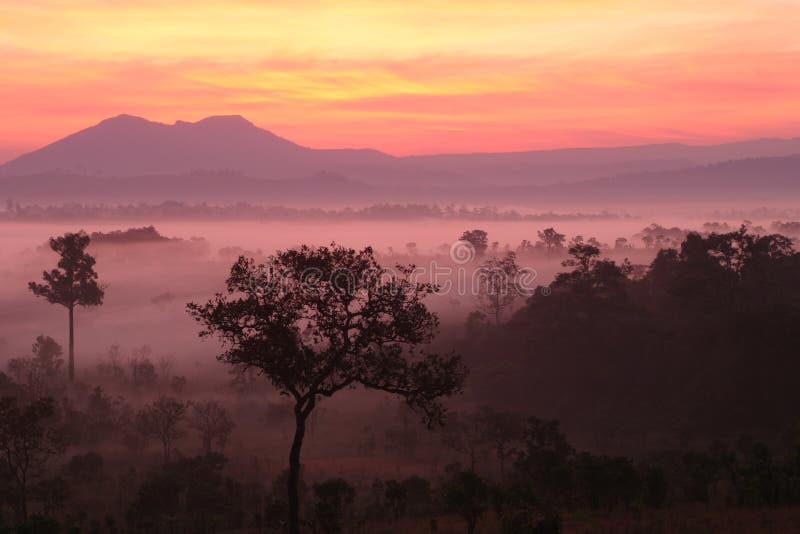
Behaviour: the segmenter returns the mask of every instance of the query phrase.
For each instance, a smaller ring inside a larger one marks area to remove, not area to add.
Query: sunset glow
[[[107,1],[7,0],[0,5],[0,161],[124,112],[168,123],[219,114],[239,114],[285,138],[313,147],[370,147],[396,154],[509,150],[595,145],[619,145],[666,141],[707,142],[766,136],[800,136],[800,4],[793,1],[755,0],[670,1],[574,0],[523,2],[389,2],[257,1],[205,2]]]

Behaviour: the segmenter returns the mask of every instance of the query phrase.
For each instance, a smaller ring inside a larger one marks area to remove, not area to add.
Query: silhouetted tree
[[[98,374],[103,378],[107,380],[123,383],[126,379],[126,372],[122,361],[123,355],[119,344],[114,344],[108,350],[105,358],[98,363],[96,367]]]
[[[86,419],[87,437],[90,443],[97,443],[108,437],[110,433],[117,429],[121,421],[121,401],[111,397],[105,393],[101,386],[97,386],[89,393],[86,412]]]
[[[465,470],[452,473],[442,486],[442,497],[447,510],[460,516],[466,521],[468,534],[474,534],[478,522],[488,508],[491,494],[488,484],[472,470]]]
[[[536,249],[535,245],[528,240],[522,240],[520,244],[515,251],[518,256],[528,256],[534,253]]]
[[[19,384],[24,385],[30,395],[36,398],[47,396],[51,391],[57,379],[63,363],[61,346],[52,338],[44,335],[39,335],[32,347],[33,357],[10,359],[8,365],[9,371]]]
[[[69,319],[69,348],[68,373],[70,382],[74,382],[74,306],[101,306],[105,292],[97,283],[97,274],[94,269],[95,259],[85,251],[90,242],[90,238],[85,232],[67,233],[62,236],[50,238],[49,245],[60,257],[56,269],[43,272],[44,285],[32,281],[28,285],[34,295],[46,298],[48,302],[63,305],[68,309]]]
[[[297,484],[300,468],[300,454],[308,418],[321,398],[358,385],[401,395],[412,408],[422,411],[427,424],[442,420],[443,408],[438,399],[461,391],[466,372],[457,356],[445,357],[433,354],[417,357],[413,347],[432,339],[438,323],[436,316],[427,310],[421,300],[435,288],[410,282],[411,268],[398,267],[399,275],[387,276],[376,261],[371,247],[360,251],[334,245],[320,248],[302,247],[277,253],[268,265],[258,265],[242,256],[232,268],[227,283],[227,295],[219,294],[204,305],[189,303],[188,310],[204,327],[200,336],[218,335],[229,349],[219,358],[232,365],[258,368],[279,391],[293,399],[296,429],[290,453],[289,488],[290,533],[299,533],[299,511]]]
[[[222,473],[227,460],[220,453],[190,458],[183,458],[165,465],[163,469],[155,472],[143,482],[127,514],[128,523],[139,532],[201,532],[242,531],[242,497],[243,491],[241,483]],[[169,529],[164,529],[165,523]]]
[[[551,507],[570,500],[573,484],[573,476],[571,462],[574,451],[559,428],[559,423],[555,421],[545,421],[531,416],[523,436],[523,443],[516,462],[516,469],[533,483],[534,492],[545,506]]]
[[[564,248],[564,243],[566,239],[566,236],[557,232],[554,228],[550,227],[537,232],[539,239],[543,243],[548,254],[551,254]]]
[[[582,299],[607,298],[620,295],[623,291],[633,267],[627,260],[619,265],[613,261],[599,258],[600,251],[598,247],[582,243],[578,243],[569,248],[570,257],[561,263],[566,267],[573,267],[572,271],[558,273],[552,285],[555,288],[568,288],[574,294]]]
[[[471,244],[475,252],[475,257],[482,257],[488,248],[488,235],[486,231],[478,229],[464,231],[459,239]]]
[[[38,399],[21,407],[17,398],[5,397],[0,400],[0,461],[13,485],[15,496],[15,508],[18,520],[23,521],[27,519],[27,508],[30,485],[41,475],[46,464],[51,458],[62,453],[64,449],[64,443],[55,425],[55,404],[51,398]]]
[[[179,375],[181,376],[173,376],[170,380],[169,385],[170,383],[170,389],[176,394],[181,394],[184,390],[187,384],[187,380],[185,376]]]
[[[152,386],[156,384],[158,377],[155,366],[152,362],[152,350],[149,346],[145,345],[132,351],[132,355],[128,360],[127,364],[129,369],[131,382],[135,388]]]
[[[224,406],[214,400],[210,400],[204,402],[192,404],[189,416],[189,423],[191,427],[198,431],[201,437],[203,445],[203,449],[206,454],[211,454],[214,443],[222,451],[228,438],[233,430],[235,425]]]
[[[483,422],[484,439],[493,450],[499,463],[501,481],[505,479],[505,469],[507,460],[515,454],[522,439],[525,427],[524,417],[516,413],[510,412],[499,412],[487,407],[483,407],[480,412],[480,416]]]
[[[346,517],[355,497],[355,490],[351,485],[341,478],[336,478],[312,485],[315,501],[313,507],[314,524],[323,534],[334,534],[342,532]]]
[[[391,480],[386,482],[385,498],[386,502],[392,509],[394,519],[396,520],[407,514],[413,517],[420,517],[429,514],[431,510],[431,491],[430,484],[427,480],[415,475],[407,478],[401,481]]]
[[[466,455],[469,461],[469,468],[474,471],[479,458],[485,458],[486,452],[487,438],[485,430],[485,421],[479,413],[456,413],[451,416],[443,429],[442,440],[445,445],[457,452]]]
[[[186,411],[186,404],[175,399],[162,396],[151,404],[147,405],[137,413],[136,418],[137,427],[144,437],[153,436],[160,441],[163,449],[164,463],[169,463],[174,442],[184,436],[184,431],[181,425],[185,417]]]
[[[574,463],[575,480],[580,500],[592,510],[597,510],[602,506],[609,510],[621,504],[629,507],[641,494],[641,479],[637,470],[629,458],[620,457],[612,458],[604,456],[599,456],[584,452],[577,456]]]
[[[394,452],[406,457],[412,457],[418,444],[419,438],[414,420],[407,406],[401,404],[397,406],[396,414],[392,419],[398,423],[387,429],[384,434],[384,448],[386,452]]]
[[[392,511],[392,517],[395,521],[401,518],[405,512],[407,493],[407,489],[397,480],[388,480],[385,484],[384,500],[386,504]]]
[[[643,229],[640,233],[636,234],[643,242],[646,248],[654,248],[659,249],[667,247],[677,247],[685,238],[688,232],[677,227],[667,228],[655,223]]]
[[[46,478],[38,482],[31,490],[35,500],[41,503],[44,513],[50,516],[53,516],[62,511],[66,502],[70,495],[71,491],[69,483],[59,476],[51,478]]]
[[[516,262],[516,255],[512,252],[508,252],[504,258],[492,258],[483,263],[480,268],[476,270],[473,276],[477,291],[477,298],[481,311],[493,317],[495,324],[499,324],[501,314],[512,305],[520,295],[517,277],[519,272],[519,268]]]

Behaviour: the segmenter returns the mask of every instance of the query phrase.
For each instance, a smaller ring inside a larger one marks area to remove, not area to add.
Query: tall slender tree
[[[204,304],[189,303],[188,310],[202,326],[201,336],[218,336],[228,349],[218,358],[224,362],[260,371],[280,392],[293,400],[296,428],[289,456],[288,496],[290,534],[300,533],[298,486],[301,465],[300,456],[308,418],[321,399],[357,386],[389,392],[403,397],[410,407],[419,411],[429,425],[441,421],[444,411],[439,398],[461,392],[467,370],[456,355],[423,354],[414,347],[432,340],[439,322],[421,301],[434,290],[433,286],[411,282],[412,268],[397,267],[397,274],[389,276],[376,262],[371,247],[358,251],[333,244],[329,247],[310,248],[306,246],[277,253],[266,265],[256,265],[253,260],[240,257],[227,279],[227,294],[220,294]]]
[[[50,303],[59,304],[67,308],[69,319],[69,343],[68,372],[70,382],[74,382],[75,365],[74,360],[74,307],[79,306],[95,306],[103,304],[104,290],[98,283],[98,276],[94,269],[95,259],[85,251],[90,242],[90,238],[84,231],[75,233],[67,233],[62,236],[50,238],[49,245],[60,257],[56,268],[49,271],[44,271],[42,276],[44,283],[29,282],[29,289],[37,296],[46,298]]]
[[[508,252],[504,258],[493,257],[482,264],[473,274],[473,288],[475,292],[480,310],[494,318],[495,324],[499,325],[502,313],[511,307],[517,299],[522,294],[518,285],[518,277],[520,270],[516,262],[516,253]]]

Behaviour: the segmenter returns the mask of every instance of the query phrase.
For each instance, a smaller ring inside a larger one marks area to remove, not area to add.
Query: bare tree
[[[32,347],[33,357],[15,358],[9,360],[8,367],[9,371],[19,384],[24,385],[30,395],[35,398],[45,397],[50,393],[59,377],[63,363],[62,354],[62,348],[53,338],[40,334]]]
[[[136,388],[141,387],[149,387],[155,385],[158,377],[155,367],[151,359],[153,351],[147,344],[140,347],[133,349],[132,354],[127,363],[130,373],[131,384]]]
[[[124,365],[122,361],[123,357],[122,351],[119,344],[114,344],[107,350],[107,356],[97,364],[96,368],[98,373],[103,379],[122,383],[126,381],[126,373]]]
[[[458,357],[423,354],[413,348],[433,339],[439,320],[422,304],[422,299],[434,290],[433,286],[409,282],[412,268],[397,266],[397,274],[390,276],[377,264],[371,247],[358,251],[333,244],[329,247],[310,248],[306,246],[277,253],[267,265],[256,265],[254,260],[241,257],[232,268],[227,283],[227,294],[220,294],[205,304],[188,304],[188,310],[203,327],[200,336],[218,336],[228,349],[219,358],[233,365],[258,368],[280,392],[294,400],[295,433],[289,456],[288,498],[290,534],[300,532],[298,489],[301,450],[306,429],[306,421],[321,399],[358,385],[401,395],[412,408],[421,412],[429,425],[442,420],[444,409],[438,399],[461,391],[466,372]]]
[[[46,298],[48,302],[64,306],[68,309],[69,319],[69,348],[68,373],[70,382],[74,382],[74,306],[101,306],[105,292],[97,283],[97,274],[94,269],[95,259],[85,251],[91,240],[85,232],[67,233],[59,237],[50,238],[49,245],[60,257],[56,269],[43,272],[44,285],[32,282],[27,285],[34,295]]]
[[[157,400],[141,409],[136,416],[136,426],[140,433],[146,437],[152,436],[158,439],[162,445],[165,464],[170,461],[175,442],[185,434],[181,424],[185,418],[187,405],[173,398],[162,396]]]
[[[206,454],[212,453],[214,443],[222,451],[228,438],[233,430],[235,425],[224,406],[215,400],[209,400],[201,403],[193,403],[191,407],[191,411],[189,415],[189,422],[190,426],[199,432],[203,443],[203,449]]]
[[[171,355],[165,355],[160,357],[158,361],[158,372],[160,379],[167,383],[169,383],[172,373],[174,366],[174,357]]]
[[[449,448],[468,457],[470,471],[475,471],[479,459],[485,458],[486,454],[487,437],[485,429],[485,421],[479,413],[456,413],[449,419],[447,424],[443,429],[442,442]]]

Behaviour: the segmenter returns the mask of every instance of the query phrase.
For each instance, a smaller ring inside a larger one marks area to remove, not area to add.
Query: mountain
[[[688,145],[677,143],[621,147],[571,148],[551,150],[504,153],[448,154],[410,157],[404,158],[433,172],[446,173],[468,172],[475,175],[492,177],[499,176],[505,185],[540,185],[563,182],[574,182],[603,177],[608,177],[645,172],[677,170],[733,160],[768,157],[779,157],[800,154],[800,137],[789,139],[760,139],[714,145]],[[530,180],[533,173],[537,176],[547,176],[546,180]]]
[[[241,201],[274,205],[313,206],[352,206],[384,202],[492,205],[496,204],[533,206],[544,209],[560,207],[602,209],[646,204],[715,205],[734,202],[739,204],[768,203],[792,204],[800,200],[800,155],[779,157],[745,159],[675,170],[635,173],[575,182],[540,185],[510,186],[506,185],[450,187],[439,185],[383,185],[367,184],[339,174],[326,172],[289,180],[265,180],[230,171],[220,172],[199,171],[173,175],[147,175],[114,178],[61,173],[48,173],[0,179],[0,198],[8,198],[25,203],[113,203],[124,204],[136,202],[159,203],[168,200],[190,202],[233,203]]]
[[[370,149],[348,149],[322,150],[301,146],[258,127],[240,116],[214,116],[193,123],[181,121],[168,125],[128,115],[119,115],[0,165],[0,177],[17,177],[42,174],[120,178],[190,174],[199,171],[221,174],[233,172],[258,180],[300,180],[325,172],[343,175],[353,180],[381,187],[427,187],[529,186],[572,182],[644,172],[670,171],[736,159],[759,157],[776,157],[800,154],[800,139],[767,139],[706,146],[671,144],[602,148],[579,148],[543,151],[476,154],[451,154],[397,157]]]
[[[119,177],[172,174],[179,174],[196,170],[235,170],[257,178],[282,179],[299,178],[341,164],[349,170],[351,161],[355,166],[376,164],[394,159],[390,156],[371,150],[316,150],[300,146],[254,125],[240,116],[214,116],[194,123],[179,121],[172,125],[163,124],[128,115],[120,115],[66,137],[40,149],[23,155],[0,166],[0,176],[17,176],[55,172],[95,176]]]
[[[699,203],[717,205],[730,202],[753,204],[762,203],[776,203],[790,205],[800,200],[800,154],[790,156],[749,158],[667,171],[642,172],[569,183],[555,184],[537,187],[517,187],[503,188],[509,199],[515,196],[527,198],[529,202],[545,203],[550,202],[572,202],[579,204],[601,203],[605,205],[620,205],[644,203],[687,204]]]

